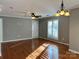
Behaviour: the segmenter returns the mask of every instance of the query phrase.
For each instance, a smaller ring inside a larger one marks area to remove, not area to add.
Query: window
[[[49,21],[48,22],[48,38],[58,39],[58,20],[51,20]]]

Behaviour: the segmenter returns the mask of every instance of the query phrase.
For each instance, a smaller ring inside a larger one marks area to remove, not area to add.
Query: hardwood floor
[[[69,47],[65,45],[59,44],[48,40],[38,39],[33,39],[31,40],[25,40],[16,42],[12,42],[2,43],[2,56],[3,58],[1,59],[27,59],[28,56],[31,55],[29,59],[79,59],[79,55],[69,52],[68,49]],[[44,46],[40,48],[40,46],[44,45],[43,44],[47,44],[49,45],[45,47],[45,45]],[[39,52],[40,50],[41,52],[42,53]],[[35,57],[37,58],[34,58]]]
[[[0,58],[1,59],[2,59],[1,55]]]

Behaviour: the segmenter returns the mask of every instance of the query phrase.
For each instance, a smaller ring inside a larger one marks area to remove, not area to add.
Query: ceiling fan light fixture
[[[33,13],[30,14],[32,15],[30,16],[35,17],[35,14]]]
[[[40,15],[36,15],[33,13],[31,13],[31,15],[32,19],[36,19],[42,16]]]
[[[32,17],[32,19],[36,19],[36,17]]]

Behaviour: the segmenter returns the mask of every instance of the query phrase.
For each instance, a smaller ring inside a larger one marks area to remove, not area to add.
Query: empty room
[[[0,0],[0,59],[79,59],[79,0]]]

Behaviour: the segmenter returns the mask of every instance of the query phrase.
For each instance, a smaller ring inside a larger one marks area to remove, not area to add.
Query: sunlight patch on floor
[[[43,44],[33,52],[27,57],[25,58],[28,59],[36,59],[46,48],[47,46],[48,48],[49,44],[45,43]]]

